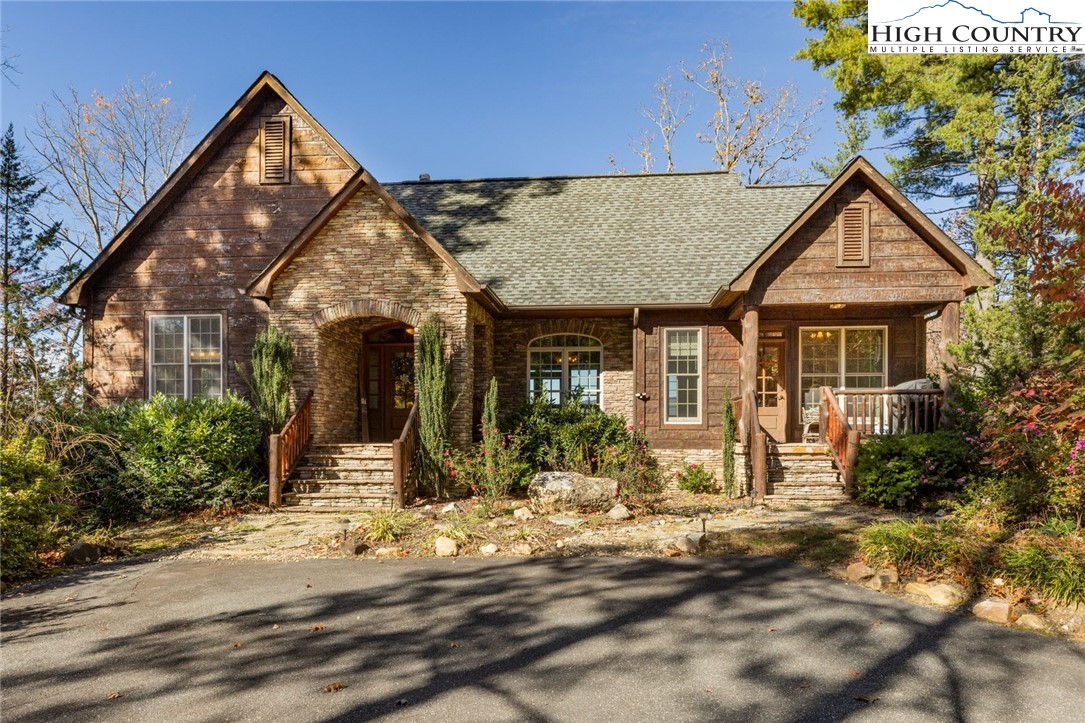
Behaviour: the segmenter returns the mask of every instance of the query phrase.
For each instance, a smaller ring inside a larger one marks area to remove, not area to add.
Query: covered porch
[[[847,490],[851,487],[860,439],[885,434],[927,433],[938,430],[943,422],[943,409],[948,391],[947,372],[953,361],[947,349],[957,341],[959,302],[953,301],[938,305],[812,304],[800,307],[746,305],[741,311],[739,438],[747,444],[754,494],[762,498],[767,492],[772,457],[794,446],[819,445],[830,454]],[[927,321],[940,318],[942,330],[937,350],[928,363]],[[928,364],[936,367],[937,384],[928,377]]]

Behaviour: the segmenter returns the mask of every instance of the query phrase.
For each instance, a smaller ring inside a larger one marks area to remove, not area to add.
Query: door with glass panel
[[[394,441],[401,433],[415,402],[415,379],[413,329],[397,328],[371,334],[366,343],[363,387],[366,393],[365,422],[368,426],[369,441],[378,443]]]
[[[758,345],[756,379],[756,393],[759,423],[769,437],[778,444],[786,441],[787,414],[785,383],[785,345],[783,341],[767,341],[761,340]]]

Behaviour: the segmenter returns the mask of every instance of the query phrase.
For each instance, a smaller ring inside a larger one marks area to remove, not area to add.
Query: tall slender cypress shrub
[[[290,412],[290,392],[293,378],[294,358],[293,344],[289,336],[277,327],[269,324],[257,337],[252,348],[252,375],[247,381],[251,391],[251,401],[264,425],[266,434],[277,433],[283,426]],[[244,372],[238,364],[239,374]]]
[[[724,496],[735,497],[737,493],[735,475],[735,458],[736,426],[735,412],[730,390],[725,387],[722,412],[722,483]]]
[[[440,498],[448,495],[448,479],[444,460],[451,436],[451,415],[455,404],[450,356],[445,348],[445,336],[437,317],[430,317],[418,328],[417,337],[416,383],[418,394],[419,434],[421,461],[421,482]]]

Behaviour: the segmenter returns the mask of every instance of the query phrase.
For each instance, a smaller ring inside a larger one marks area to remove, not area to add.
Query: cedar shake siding
[[[353,173],[348,164],[285,102],[268,92],[248,120],[218,151],[156,221],[140,235],[131,237],[93,286],[87,310],[85,353],[89,394],[101,404],[146,397],[146,333],[148,316],[167,313],[222,313],[227,387],[241,393],[247,390],[234,365],[249,363],[252,341],[267,322],[266,304],[244,294],[247,285],[333,196]],[[260,184],[260,128],[264,116],[291,116],[293,149],[291,183],[271,185]]]
[[[414,234],[370,188],[363,187],[302,249],[272,285],[271,320],[289,334],[296,344],[294,387],[297,398],[314,389],[313,430],[317,443],[359,441],[358,357],[364,332],[393,321],[415,327],[434,313],[442,322],[452,355],[453,381],[462,399],[453,414],[454,443],[466,445],[471,435],[471,404],[473,327],[468,315],[468,301],[458,289],[455,273]]]
[[[857,304],[936,304],[940,302],[963,300],[964,294],[960,273],[860,180],[854,178],[832,196],[788,242],[778,249],[760,269],[745,301],[764,306],[838,303]],[[837,209],[854,202],[869,204],[869,266],[842,265],[838,263]]]

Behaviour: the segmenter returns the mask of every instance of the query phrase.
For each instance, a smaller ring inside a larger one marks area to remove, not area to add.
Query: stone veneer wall
[[[440,319],[452,352],[454,386],[461,393],[472,388],[472,325],[468,317],[468,300],[459,292],[454,273],[368,189],[361,189],[298,255],[273,285],[270,307],[271,319],[288,333],[296,344],[295,396],[315,389],[313,431],[316,442],[341,441],[348,434],[357,439],[357,351],[363,326],[342,324],[352,318],[395,320],[415,327],[434,313]],[[471,405],[461,403],[452,414],[453,442],[458,446],[469,444],[471,433]],[[348,380],[346,369],[353,354],[354,381]]]
[[[552,334],[583,334],[598,338],[603,344],[602,403],[605,412],[623,415],[627,420],[633,420],[634,396],[632,322],[627,318],[585,318],[581,319],[499,319],[494,324],[494,367],[499,383],[502,413],[513,411],[528,400],[528,372],[527,349],[529,342],[537,337]]]
[[[723,476],[722,446],[714,449],[651,449],[663,473],[669,489],[677,489],[676,473],[681,470],[684,464],[696,464],[705,466],[708,470],[714,473],[717,486],[722,488]],[[740,461],[736,454],[736,476],[741,476]]]

